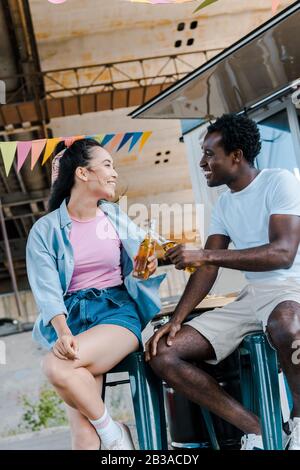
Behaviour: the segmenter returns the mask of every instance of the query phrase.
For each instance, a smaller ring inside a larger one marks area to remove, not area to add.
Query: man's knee
[[[158,343],[157,348],[157,352],[156,356],[152,357],[149,363],[151,367],[156,373],[164,378],[167,374],[169,369],[175,366],[178,360],[178,357],[175,346],[167,346],[166,343],[165,338],[162,338]]]
[[[292,301],[286,301],[281,303],[274,309],[269,318],[267,326],[267,330],[270,336],[272,341],[276,347],[282,347],[290,344],[294,340],[300,337],[300,304]]]

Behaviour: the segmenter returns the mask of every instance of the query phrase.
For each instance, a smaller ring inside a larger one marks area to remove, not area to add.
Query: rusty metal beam
[[[9,272],[15,296],[18,313],[20,319],[24,318],[24,308],[21,300],[19,294],[18,288],[17,281],[14,268],[12,254],[11,254],[9,242],[2,208],[1,199],[0,197],[0,224],[3,237],[8,265]]]
[[[192,52],[152,57],[86,66],[63,68],[44,71],[37,71],[17,76],[30,78],[35,83],[38,77],[43,80],[46,91],[44,96],[38,99],[12,103],[8,101],[6,105],[1,105],[0,122],[0,128],[8,123],[18,125],[25,121],[29,121],[33,124],[53,118],[120,108],[128,106],[137,106],[141,105],[155,95],[159,93],[202,63],[206,61],[208,53],[219,53],[219,49]],[[188,58],[194,58],[193,64],[188,62]],[[11,77],[2,77],[3,81],[11,79]],[[66,86],[64,76],[71,85]],[[150,66],[152,73],[147,72]],[[87,80],[87,74],[92,77]]]
[[[9,242],[11,254],[14,261],[19,260],[25,260],[26,251],[26,245],[27,239],[25,238],[17,238],[15,239],[10,239]],[[6,261],[6,253],[5,242],[1,240],[0,245],[0,262],[3,263]]]
[[[49,197],[50,192],[48,188],[44,190],[41,190],[29,192],[25,194],[21,192],[13,192],[1,196],[2,204],[3,208],[22,205],[36,203],[40,201],[44,201],[46,202]]]

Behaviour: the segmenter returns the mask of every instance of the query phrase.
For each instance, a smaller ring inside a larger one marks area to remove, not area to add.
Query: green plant
[[[56,426],[67,425],[67,420],[65,411],[62,406],[63,402],[54,389],[50,388],[45,383],[40,390],[38,399],[36,401],[32,401],[27,395],[23,395],[21,398],[22,405],[24,410],[19,428],[23,430],[37,431],[41,429]]]

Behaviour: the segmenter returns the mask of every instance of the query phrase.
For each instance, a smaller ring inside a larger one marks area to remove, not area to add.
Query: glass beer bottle
[[[153,235],[155,228],[155,221],[151,219],[148,229],[147,234],[145,238],[141,243],[139,249],[135,263],[133,274],[134,277],[145,280],[148,279],[150,273],[147,267],[148,262],[148,258],[154,254],[156,241],[153,237]]]
[[[160,235],[158,239],[158,243],[162,246],[165,254],[170,248],[177,246],[177,242],[170,240],[165,239],[165,238]],[[186,267],[185,270],[186,272],[193,273],[196,271],[196,268],[192,267]]]

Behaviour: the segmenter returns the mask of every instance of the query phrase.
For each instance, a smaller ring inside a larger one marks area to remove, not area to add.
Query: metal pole
[[[17,283],[11,252],[8,238],[6,228],[4,216],[2,206],[2,202],[0,197],[0,216],[1,230],[3,235],[5,250],[8,262],[8,267],[11,278],[12,283],[16,301],[19,319],[23,319],[25,318],[23,306],[20,298]]]

